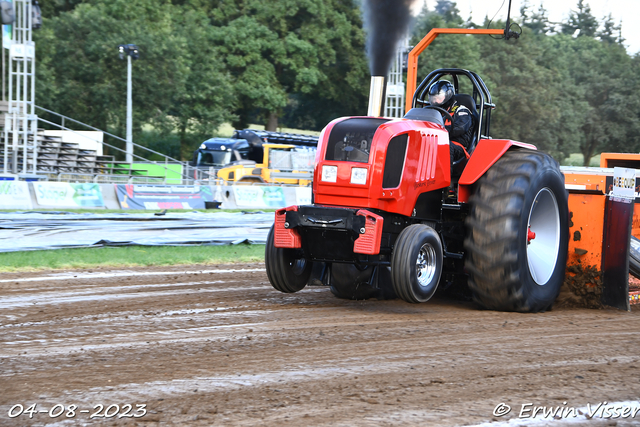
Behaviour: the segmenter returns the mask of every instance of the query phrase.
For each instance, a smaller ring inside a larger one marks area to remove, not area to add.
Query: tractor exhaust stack
[[[381,117],[383,112],[384,105],[385,91],[385,84],[386,80],[385,76],[371,76],[370,91],[369,98],[368,111],[367,116],[374,117]]]

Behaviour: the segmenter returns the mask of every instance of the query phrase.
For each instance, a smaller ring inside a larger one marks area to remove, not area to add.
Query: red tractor
[[[265,256],[267,274],[274,289],[289,293],[301,290],[311,281],[322,281],[338,297],[355,299],[396,297],[415,303],[428,301],[439,287],[466,280],[475,301],[487,309],[528,312],[543,311],[551,307],[558,294],[564,277],[568,243],[568,205],[563,176],[556,161],[529,144],[489,137],[491,111],[495,108],[486,85],[476,73],[461,69],[439,69],[430,73],[416,89],[410,111],[401,119],[370,117],[339,118],[327,125],[319,138],[313,182],[313,204],[287,207],[276,212],[274,225],[269,233]],[[427,104],[428,87],[443,77],[453,82],[457,101],[473,111],[477,130],[467,158],[452,164],[450,158],[450,142],[443,118],[450,118],[448,111]]]

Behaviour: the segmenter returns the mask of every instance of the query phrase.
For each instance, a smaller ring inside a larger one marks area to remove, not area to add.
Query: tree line
[[[229,121],[236,128],[244,128],[250,123],[262,123],[272,130],[279,126],[318,130],[335,117],[366,114],[369,78],[360,0],[53,0],[42,4],[43,26],[34,33],[37,51],[36,104],[116,134],[124,134],[126,111],[126,62],[118,59],[118,44],[137,44],[141,57],[133,63],[133,90],[134,140],[171,155],[187,158],[203,139],[213,136],[221,124]],[[578,0],[565,22],[551,23],[545,10],[525,2],[519,13],[511,12],[515,30],[521,33],[519,38],[506,41],[484,36],[441,35],[419,58],[419,78],[438,67],[458,67],[475,71],[484,79],[497,106],[492,117],[492,136],[530,142],[560,159],[581,151],[586,162],[601,151],[640,151],[640,57],[627,54],[619,27],[611,17],[593,17],[587,1]],[[453,0],[431,1],[414,20],[411,40],[415,45],[432,27],[501,28],[504,22],[463,20]]]

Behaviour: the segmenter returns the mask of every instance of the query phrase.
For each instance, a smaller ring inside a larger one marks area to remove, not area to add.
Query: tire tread
[[[285,259],[285,253],[286,249],[274,247],[274,230],[273,225],[268,235],[265,250],[265,263],[267,275],[270,282],[275,289],[284,293],[293,293],[299,291],[305,287],[311,273],[311,262],[306,266],[305,270],[296,283],[291,277],[291,271],[286,269],[290,268]]]
[[[527,192],[534,178],[540,171],[551,168],[557,170],[561,177],[557,162],[547,154],[536,151],[515,150],[506,152],[485,174],[476,184],[474,193],[470,198],[471,212],[466,221],[468,232],[464,245],[467,253],[465,267],[470,276],[468,283],[475,301],[487,309],[527,312],[544,310],[551,306],[549,302],[537,301],[524,291],[521,277],[529,272],[522,271],[518,266],[519,251],[517,238]],[[553,301],[561,289],[558,284]]]

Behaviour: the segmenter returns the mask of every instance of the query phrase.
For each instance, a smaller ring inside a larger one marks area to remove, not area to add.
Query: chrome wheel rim
[[[436,264],[437,260],[435,248],[430,243],[424,243],[420,249],[417,260],[417,276],[418,282],[421,287],[427,287],[433,279],[435,275],[437,267]]]
[[[557,201],[555,195],[550,189],[545,187],[538,192],[532,204],[528,220],[528,224],[526,250],[529,271],[534,281],[539,285],[545,285],[549,280],[555,269],[558,256],[560,241],[560,215]],[[530,239],[530,235],[529,231],[535,233],[535,237]]]

